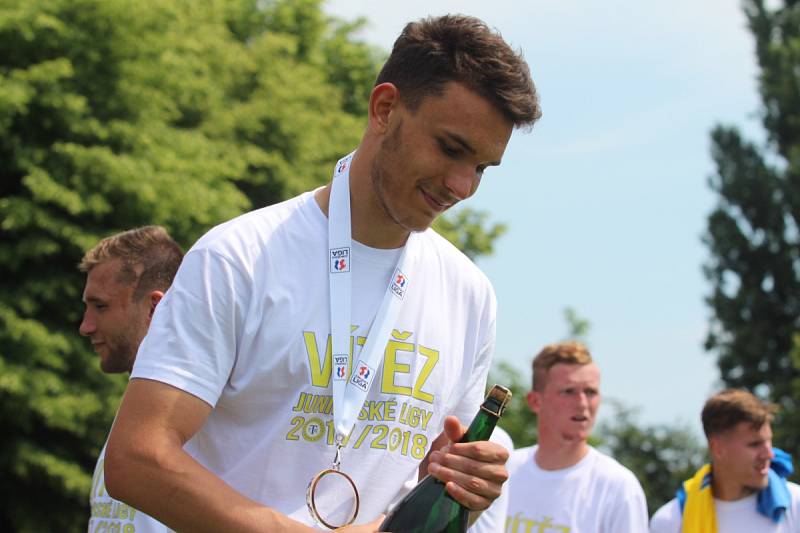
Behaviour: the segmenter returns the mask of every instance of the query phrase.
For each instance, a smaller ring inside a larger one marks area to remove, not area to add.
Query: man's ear
[[[540,393],[532,390],[527,393],[526,399],[528,406],[533,413],[538,414],[540,407]]]
[[[152,319],[155,309],[158,304],[163,297],[164,293],[158,290],[154,290],[149,293],[150,308],[149,313],[149,318]]]
[[[710,458],[717,461],[724,457],[725,453],[725,444],[723,438],[715,435],[708,438],[708,450]]]
[[[374,87],[371,93],[369,104],[369,128],[379,135],[388,132],[392,117],[392,113],[400,103],[399,91],[395,85],[391,83],[383,83]]]

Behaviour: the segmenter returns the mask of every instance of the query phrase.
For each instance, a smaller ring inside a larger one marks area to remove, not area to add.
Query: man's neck
[[[582,460],[586,456],[589,451],[589,446],[585,440],[572,441],[568,441],[561,439],[555,442],[545,439],[540,438],[534,459],[538,467],[544,470],[552,471],[564,469],[573,466]]]
[[[735,480],[729,479],[725,474],[723,469],[714,470],[712,465],[712,492],[715,499],[726,501],[736,501],[747,497],[758,491],[754,488],[745,486]]]
[[[371,157],[367,150],[360,148],[354,156],[350,166],[350,187],[351,229],[352,238],[360,243],[370,247],[384,249],[392,249],[402,247],[408,238],[410,232],[389,218],[375,193],[371,183]],[[315,192],[315,199],[323,213],[328,216],[330,205],[331,184]]]

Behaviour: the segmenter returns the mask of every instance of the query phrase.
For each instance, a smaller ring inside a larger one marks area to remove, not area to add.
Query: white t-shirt
[[[541,469],[534,460],[537,446],[515,450],[509,463],[514,469],[508,482],[510,495],[505,532],[510,533],[531,533],[541,531],[567,533],[647,533],[648,517],[645,497],[640,484],[632,472],[610,457],[590,447],[586,456],[573,466],[561,470],[549,471]]]
[[[330,466],[334,457],[329,312],[327,220],[310,192],[285,202],[249,213],[216,227],[200,239],[186,255],[173,284],[156,309],[150,329],[140,348],[131,377],[155,379],[183,389],[214,406],[205,424],[187,444],[185,450],[238,491],[304,523],[311,524],[305,498],[307,484],[314,475]],[[352,477],[362,493],[358,524],[372,520],[405,492],[403,480],[412,478],[435,437],[441,432],[445,415],[454,414],[467,425],[482,403],[495,335],[496,300],[489,281],[467,257],[431,229],[420,234],[418,259],[406,273],[409,285],[381,363],[374,370],[374,381],[343,454],[341,469]],[[356,362],[401,250],[378,250],[352,242],[352,338]]]
[[[90,495],[90,519],[88,525],[88,533],[105,533],[111,531],[117,531],[121,533],[168,533],[173,532],[169,528],[147,515],[131,507],[124,503],[111,498],[105,488],[104,479],[104,460],[106,447],[104,444],[95,467]]]
[[[507,514],[508,502],[508,481],[503,486],[502,493],[479,517],[472,526],[468,528],[468,533],[502,533],[504,529],[505,519]],[[513,441],[506,431],[499,427],[495,427],[490,440],[502,445],[511,454],[513,451]]]
[[[719,533],[800,533],[800,486],[789,481],[788,485],[791,496],[791,505],[786,511],[782,520],[776,524],[766,517],[757,512],[756,507],[757,494],[739,500],[731,501],[714,500],[717,523]],[[650,525],[650,533],[681,533],[682,515],[677,499],[672,499],[658,510],[653,516]]]

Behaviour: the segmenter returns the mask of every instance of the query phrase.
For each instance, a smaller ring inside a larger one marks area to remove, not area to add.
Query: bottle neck
[[[478,413],[472,421],[467,431],[459,442],[485,441],[489,439],[500,417],[495,413],[501,413],[502,407],[496,399],[489,397],[482,405]]]

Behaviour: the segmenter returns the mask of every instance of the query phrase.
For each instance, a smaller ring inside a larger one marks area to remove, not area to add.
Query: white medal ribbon
[[[355,351],[356,343],[350,341],[351,329],[351,284],[352,262],[349,172],[354,152],[339,160],[334,171],[328,211],[330,316],[332,343],[332,379],[334,424],[336,435],[337,455],[333,466],[338,469],[339,451],[352,430],[358,413],[374,380],[394,323],[399,313],[409,282],[408,274],[415,255],[415,232],[410,234],[397,263],[358,359],[351,366],[350,353]]]

